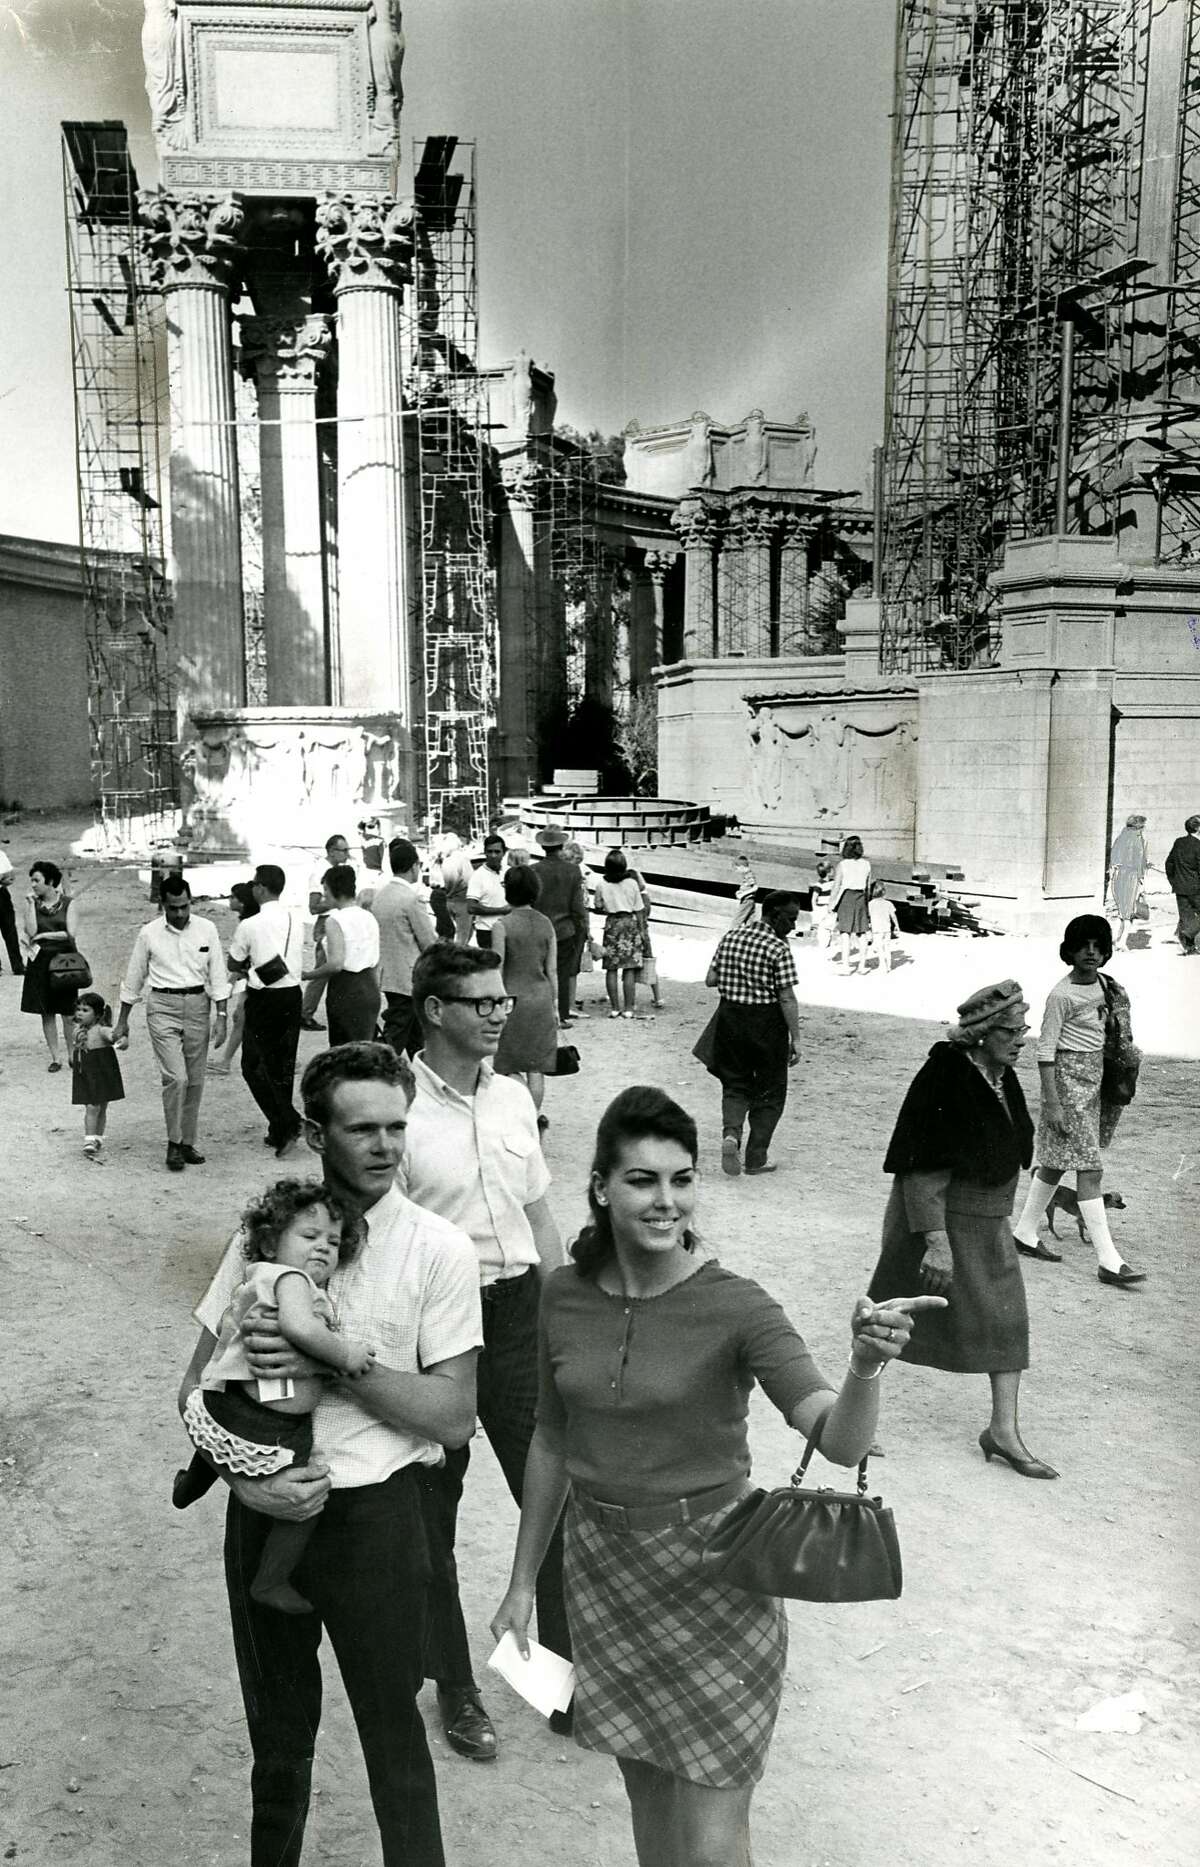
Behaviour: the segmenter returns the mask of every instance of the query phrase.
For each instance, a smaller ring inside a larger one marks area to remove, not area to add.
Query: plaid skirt
[[[1100,1092],[1104,1053],[1099,1050],[1082,1052],[1059,1050],[1055,1057],[1055,1079],[1062,1111],[1063,1128],[1054,1128],[1043,1119],[1039,1122],[1036,1153],[1037,1165],[1056,1170],[1098,1170],[1102,1168],[1101,1151],[1110,1144],[1122,1113],[1121,1106],[1103,1101]]]
[[[567,1512],[564,1583],[576,1678],[574,1737],[584,1747],[648,1764],[690,1782],[725,1789],[756,1783],[762,1776],[780,1704],[787,1651],[787,1619],[781,1600],[748,1594],[700,1575],[700,1560],[707,1540],[738,1500],[688,1524],[655,1531],[613,1529],[589,1515],[588,1500],[573,1492]]]

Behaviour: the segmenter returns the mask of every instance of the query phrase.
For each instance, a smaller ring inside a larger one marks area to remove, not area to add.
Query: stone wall
[[[87,704],[87,670],[78,551],[72,546],[3,536],[0,540],[0,798],[18,801],[28,809],[49,809],[88,804],[92,795]]]
[[[1161,869],[1165,854],[1189,815],[1200,814],[1200,674],[1166,676],[1118,676],[1114,686],[1113,764],[1111,818],[1114,836],[1124,826],[1127,816],[1136,812],[1147,816],[1146,835],[1151,861]],[[1152,878],[1152,885],[1166,887],[1161,876]]]
[[[814,848],[855,831],[875,855],[911,859],[913,852],[917,750],[915,687],[905,682],[864,684],[847,679],[844,656],[695,661],[666,670],[659,682],[659,794],[686,798],[735,815],[756,838]]]

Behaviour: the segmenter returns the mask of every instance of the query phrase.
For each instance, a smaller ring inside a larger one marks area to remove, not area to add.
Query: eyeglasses
[[[516,1000],[512,996],[468,998],[460,996],[442,995],[440,1002],[473,1006],[478,1018],[485,1019],[490,1017],[498,1010],[506,1017],[511,1011]]]

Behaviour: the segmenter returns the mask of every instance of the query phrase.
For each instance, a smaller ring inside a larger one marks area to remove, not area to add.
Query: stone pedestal
[[[259,445],[262,509],[264,627],[268,700],[272,705],[307,706],[328,704],[330,694],[317,436],[314,417],[318,370],[332,347],[330,320],[319,315],[295,320],[255,318],[241,320],[241,368],[256,383],[260,422]]]
[[[245,661],[239,501],[229,290],[239,258],[245,214],[235,196],[161,191],[144,191],[140,198],[144,242],[154,279],[166,293],[171,395],[171,578],[174,598],[173,655],[180,725],[191,711],[241,705],[245,698]]]
[[[408,731],[394,715],[357,709],[243,708],[197,713],[181,760],[187,793],[185,800],[190,848],[209,854],[242,855],[262,860],[262,850],[288,846],[320,848],[334,832],[352,835],[359,819],[373,814],[394,821],[399,814],[413,827],[415,798],[412,746]]]
[[[412,211],[390,196],[358,197],[343,194],[318,206],[317,249],[331,271],[338,303],[338,533],[338,616],[335,695],[343,706],[395,712],[408,724],[410,713],[408,630],[408,556],[405,515],[405,471],[402,408],[401,291],[411,272]]]

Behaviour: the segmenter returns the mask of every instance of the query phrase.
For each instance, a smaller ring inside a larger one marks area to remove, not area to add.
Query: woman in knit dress
[[[523,1075],[540,1117],[545,1090],[545,1074],[555,1072],[558,1040],[556,942],[553,924],[535,908],[541,883],[534,867],[522,864],[505,870],[503,888],[511,912],[497,918],[492,930],[492,948],[500,957],[504,992],[514,1001],[496,1050],[495,1069],[503,1075]]]
[[[951,1372],[987,1373],[991,1389],[991,1419],[978,1440],[987,1462],[997,1457],[1023,1476],[1051,1480],[1059,1473],[1027,1451],[1017,1422],[1020,1373],[1029,1366],[1029,1330],[1024,1284],[1009,1222],[1019,1173],[1032,1157],[1033,1128],[1014,1067],[1025,1040],[1027,1007],[1017,982],[1008,980],[978,991],[958,1007],[958,1026],[934,1048],[907,1091],[883,1166],[895,1176],[884,1222],[881,1254],[868,1291],[874,1297],[891,1288],[923,1286],[950,1298],[948,1308],[916,1320],[903,1360]]]
[[[788,1623],[781,1601],[738,1590],[702,1573],[704,1546],[748,1489],[747,1406],[755,1379],[798,1433],[819,1429],[823,1456],[853,1466],[870,1446],[878,1413],[879,1374],[909,1338],[908,1310],[940,1305],[938,1297],[857,1303],[852,1316],[849,1371],[835,1393],[780,1308],[757,1284],[723,1268],[693,1234],[698,1134],[690,1116],[659,1089],[635,1086],[618,1096],[601,1119],[588,1195],[592,1220],[572,1247],[573,1266],[551,1272],[542,1290],[538,1422],[525,1473],[521,1523],[510,1586],[491,1626],[498,1639],[510,1629],[524,1654],[538,1567],[569,1489],[564,1582],[576,1673],[574,1731],[580,1745],[616,1756],[629,1798],[640,1867],[743,1867],[749,1858],[749,1809],[780,1707]]]
[[[850,836],[843,842],[840,859],[834,874],[829,908],[835,915],[840,944],[840,963],[851,972],[866,971],[870,932],[870,924],[867,904],[871,875],[871,864],[864,856],[862,841],[856,836]],[[854,950],[854,964],[850,964],[852,943]]]
[[[1113,950],[1125,950],[1127,943],[1129,930],[1135,918],[1142,895],[1144,879],[1150,865],[1144,830],[1146,816],[1135,813],[1127,818],[1125,827],[1115,839],[1110,852],[1110,889],[1119,924]]]
[[[1052,988],[1046,1002],[1037,1053],[1041,1088],[1041,1106],[1037,1140],[1037,1165],[1015,1233],[1018,1249],[1034,1257],[1060,1262],[1060,1256],[1038,1240],[1037,1227],[1065,1171],[1075,1171],[1080,1216],[1097,1257],[1099,1282],[1123,1288],[1145,1281],[1146,1275],[1125,1263],[1111,1236],[1102,1192],[1103,1154],[1113,1138],[1122,1108],[1102,1096],[1105,1032],[1111,1008],[1132,1046],[1129,997],[1121,985],[1101,971],[1112,952],[1112,931],[1106,918],[1084,914],[1068,922],[1059,954],[1072,970]]]

